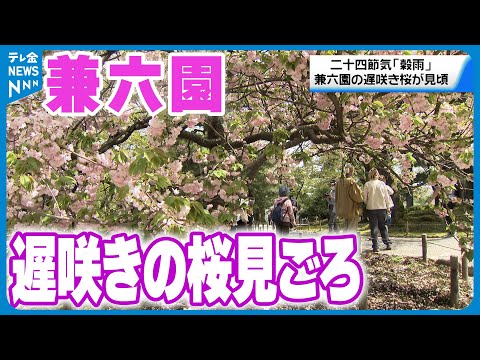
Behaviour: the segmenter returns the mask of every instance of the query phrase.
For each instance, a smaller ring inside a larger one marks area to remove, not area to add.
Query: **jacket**
[[[278,197],[278,198],[274,200],[273,207],[272,209],[276,207],[277,203],[281,202],[281,201],[285,200],[282,205],[282,214],[283,222],[290,223],[294,225],[296,225],[295,221],[294,212],[294,211],[291,200],[287,197]]]
[[[340,178],[337,182],[335,187],[336,199],[336,213],[338,217],[345,219],[353,219],[360,216],[360,207],[363,202],[363,198],[362,189],[358,185],[353,178]]]
[[[390,206],[391,199],[385,183],[377,179],[371,180],[366,183],[365,182],[363,195],[367,210],[371,210],[388,209],[392,206]]]

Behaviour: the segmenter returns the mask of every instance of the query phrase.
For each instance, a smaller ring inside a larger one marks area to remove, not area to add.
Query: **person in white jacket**
[[[379,173],[376,168],[372,168],[369,172],[369,181],[365,183],[364,187],[363,196],[366,206],[367,216],[369,220],[370,231],[372,244],[372,249],[374,252],[378,252],[378,231],[381,234],[382,241],[386,246],[386,250],[391,250],[391,242],[385,222],[390,203],[390,196],[387,190],[385,183],[379,180]]]

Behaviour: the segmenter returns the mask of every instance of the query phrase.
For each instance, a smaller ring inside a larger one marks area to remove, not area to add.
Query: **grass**
[[[397,263],[399,263],[403,261],[403,257],[398,255],[392,255],[391,257],[391,261]]]
[[[448,236],[448,232],[444,220],[438,217],[433,206],[418,206],[406,209],[406,213],[404,218],[399,220],[389,227],[389,234],[394,237],[419,238],[424,234],[431,238],[440,238]],[[320,224],[297,227],[301,232],[325,232],[329,229],[326,223],[326,219],[322,219]],[[370,231],[368,222],[361,222],[358,227],[359,232],[362,236],[369,237]],[[458,220],[465,219],[465,209],[461,205],[454,208],[454,213]],[[342,228],[342,219],[338,223],[339,227]]]
[[[441,238],[447,236],[448,232],[445,230],[441,230],[441,226],[430,226],[430,230],[427,226],[410,226],[407,233],[405,225],[394,225],[389,227],[389,235],[393,237],[419,238],[424,234],[431,238]],[[359,227],[359,231],[361,235],[366,237],[370,236],[370,230],[368,224],[360,224]]]
[[[448,232],[424,232],[426,231],[418,232],[413,232],[411,231],[407,233],[403,231],[389,231],[389,235],[393,237],[397,237],[416,238],[421,238],[422,235],[425,234],[430,238],[442,238],[448,236]]]
[[[426,234],[430,238],[441,238],[447,236],[448,232],[444,229],[444,225],[440,223],[426,223],[424,224],[409,224],[408,233],[405,224],[393,225],[389,227],[389,235],[395,237],[417,238],[421,238],[422,234]],[[324,233],[328,231],[328,226],[325,224],[321,225],[306,225],[298,226],[295,230],[305,233]],[[370,235],[369,223],[359,223],[358,229],[361,236],[369,237]],[[342,224],[339,224],[339,228],[341,228]]]

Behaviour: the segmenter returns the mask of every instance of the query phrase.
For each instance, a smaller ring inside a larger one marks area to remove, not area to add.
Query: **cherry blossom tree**
[[[229,228],[244,204],[250,187],[261,169],[270,184],[284,183],[295,187],[292,169],[316,155],[336,152],[347,160],[381,168],[401,187],[408,188],[416,185],[414,168],[420,168],[425,176],[425,183],[441,185],[445,197],[451,187],[473,181],[473,95],[469,93],[371,93],[311,92],[309,88],[309,58],[310,54],[341,53],[337,51],[226,51],[226,112],[224,116],[187,115],[173,118],[165,111],[150,117],[136,95],[132,97],[128,110],[118,117],[103,109],[94,116],[68,117],[50,115],[40,106],[46,94],[42,91],[11,104],[7,107],[7,216],[9,225],[32,223],[51,226],[74,226],[82,222],[106,225],[126,224],[150,231],[187,231],[195,227],[212,228]],[[466,232],[460,240],[471,247],[472,218],[454,222],[452,230]],[[94,51],[106,62],[124,59],[126,51]],[[145,51],[147,59],[167,61],[168,51]],[[115,83],[105,79],[100,98],[105,102],[110,96]],[[160,96],[167,99],[167,80],[155,81]],[[471,213],[472,199],[466,199],[467,212]],[[349,53],[374,53],[361,50]]]

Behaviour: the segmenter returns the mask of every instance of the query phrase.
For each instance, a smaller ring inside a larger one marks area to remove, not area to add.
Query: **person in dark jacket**
[[[328,209],[328,224],[329,232],[336,232],[338,229],[337,223],[336,206],[336,194],[335,190],[336,186],[336,181],[337,180],[333,179],[330,182],[330,186],[331,188],[329,192],[325,193],[326,201],[327,199]]]

